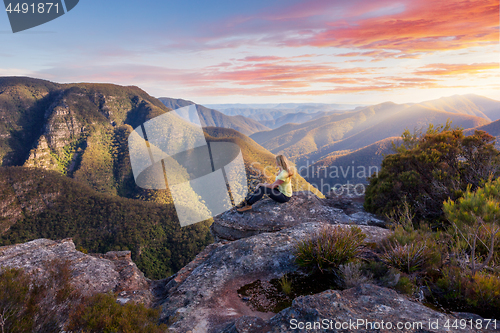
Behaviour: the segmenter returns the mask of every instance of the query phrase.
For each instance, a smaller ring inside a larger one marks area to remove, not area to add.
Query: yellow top
[[[282,180],[283,182],[282,184],[278,186],[279,191],[288,197],[291,197],[293,193],[292,188],[291,181],[291,177],[289,177],[287,170],[283,170],[276,176],[276,180]]]

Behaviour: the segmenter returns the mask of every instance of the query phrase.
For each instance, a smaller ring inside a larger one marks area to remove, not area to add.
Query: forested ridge
[[[200,251],[212,241],[208,229],[210,223],[204,222],[181,228],[172,205],[130,199],[99,193],[86,186],[55,172],[33,168],[9,167],[0,169],[0,199],[9,205],[3,208],[4,217],[0,218],[0,225],[2,232],[0,239],[2,245],[21,243],[38,238],[60,239],[72,237],[78,249],[86,252],[101,253],[116,250],[130,250],[134,261],[147,277],[159,279],[167,277],[185,265]]]

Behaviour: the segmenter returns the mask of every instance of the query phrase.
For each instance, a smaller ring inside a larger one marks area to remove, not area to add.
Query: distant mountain
[[[352,110],[358,107],[367,106],[362,104],[349,104],[327,103],[279,103],[271,104],[273,103],[261,104],[247,104],[237,103],[235,104],[206,104],[207,107],[215,109],[220,110],[225,113],[229,109],[238,110],[236,109],[247,110],[267,110],[271,109],[278,110],[294,110],[298,111],[305,110],[312,110],[312,112],[322,111],[337,110]]]
[[[249,108],[229,108],[225,109],[220,109],[220,111],[227,115],[232,116],[236,116],[240,115],[259,121],[259,122],[264,121],[273,120],[288,114],[298,112],[294,109],[281,109],[279,110],[271,108],[263,108],[259,109]]]
[[[262,124],[271,128],[276,128],[284,124],[291,122],[300,123],[319,117],[328,113],[341,113],[359,108],[360,104],[333,104],[311,103],[283,103],[275,105],[267,104],[216,104],[209,106],[218,110],[227,115],[235,116],[240,115],[256,120]]]
[[[113,140],[106,132],[113,131],[123,125],[137,126],[146,120],[168,111],[162,103],[136,87],[123,87],[106,84],[57,84],[46,81],[21,77],[0,77],[0,149],[0,166],[21,165],[31,159],[30,165],[43,167],[49,169],[59,169],[66,172],[71,162],[67,155],[73,155],[73,150],[83,149],[87,142],[98,144],[99,140],[93,135],[98,132],[102,139]]]
[[[385,138],[392,136],[398,136],[407,128],[411,130],[422,128],[427,128],[429,124],[444,124],[449,118],[452,122],[452,125],[464,128],[468,128],[488,123],[487,119],[467,115],[438,111],[426,108],[419,105],[412,105],[405,111],[394,114],[390,119],[376,124],[345,138],[341,141],[330,144],[322,148],[328,150],[347,150],[358,149]]]
[[[369,167],[373,171],[380,166],[384,155],[392,153],[392,142],[398,142],[401,134],[406,127],[411,130],[427,127],[429,123],[442,124],[449,118],[454,126],[465,128],[464,135],[472,135],[475,130],[484,130],[497,138],[497,148],[500,148],[500,120],[488,122],[490,116],[494,117],[496,108],[500,103],[490,99],[474,95],[457,96],[459,95],[416,104],[407,104],[401,105],[386,103],[373,109],[375,118],[369,117],[364,123],[371,122],[375,123],[359,131],[361,125],[345,134],[343,139],[321,146],[313,152],[301,155],[295,160],[302,169],[302,175],[312,184],[319,188],[323,187],[327,188],[348,182],[353,183],[366,183],[365,176],[370,176]],[[318,135],[313,131],[304,137],[310,142]],[[256,133],[254,137],[269,135],[269,132]],[[307,140],[302,139],[299,144]],[[393,137],[386,138],[389,134]],[[328,118],[319,118],[325,120]],[[376,119],[380,117],[384,119]]]
[[[485,131],[490,134],[494,136],[500,136],[500,120],[497,120],[484,125],[473,128],[471,128],[464,130],[464,134],[467,135],[471,135],[473,134],[475,130],[480,130]]]
[[[481,130],[486,132],[495,137],[496,137],[496,142],[495,144],[496,148],[500,150],[500,120],[498,120],[482,126],[480,126],[464,130],[464,134],[466,135],[470,135],[474,134],[475,130]]]
[[[198,105],[198,110],[202,118],[202,126],[206,127],[210,126],[228,128],[234,129],[246,135],[250,135],[256,132],[268,130],[271,129],[254,120],[241,115],[229,116],[216,110],[207,108],[201,105]],[[175,99],[162,97],[158,99],[167,107],[173,110],[194,104],[196,103],[181,99]]]
[[[419,103],[421,105],[442,111],[456,113],[473,115],[493,121],[500,119],[500,101],[493,100],[485,97],[472,94],[465,95],[456,95],[449,97],[443,97],[439,99]]]
[[[385,155],[394,153],[392,146],[393,141],[397,146],[402,138],[398,137],[389,137],[357,150],[350,152],[339,152],[333,153],[310,165],[306,165],[299,168],[301,175],[307,179],[311,184],[315,185],[325,194],[336,185],[340,185],[348,183],[355,184],[367,184],[366,178],[380,171],[382,161]],[[359,191],[363,190],[360,186]]]
[[[289,123],[303,123],[313,119],[319,118],[328,114],[324,111],[317,111],[319,112],[309,113],[300,112],[294,113],[288,113],[281,116],[275,119],[267,120],[259,120],[259,122],[272,129],[274,129]]]
[[[314,157],[323,155],[313,153],[308,156],[309,160],[302,161],[303,164],[299,169],[302,176],[310,183],[314,185],[324,193],[338,184],[363,184],[367,183],[365,177],[370,176],[375,172],[380,171],[381,164],[384,156],[394,153],[392,143],[399,145],[401,141],[401,136],[396,136],[381,140],[362,148],[353,151],[345,150],[334,151],[322,158],[318,161],[314,163]],[[496,137],[496,148],[500,150],[500,119],[485,125],[464,129],[464,135],[473,135],[476,130],[482,130]],[[325,147],[322,152],[327,151],[331,147]],[[363,188],[359,186],[359,192]]]
[[[296,161],[299,166],[305,165],[309,161],[318,161],[336,151],[353,151],[389,137],[398,136],[406,129],[423,128],[427,127],[429,123],[438,124],[445,123],[448,119],[452,120],[454,125],[466,128],[487,124],[488,120],[475,116],[446,112],[418,104],[398,104],[387,102],[354,111],[324,116],[301,124],[287,124],[270,131],[256,133],[251,136],[254,140],[275,154],[282,153]]]

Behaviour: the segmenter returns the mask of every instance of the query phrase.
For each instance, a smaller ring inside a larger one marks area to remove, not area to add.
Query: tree
[[[366,191],[365,204],[365,210],[380,214],[387,214],[402,204],[403,197],[407,200],[417,220],[426,220],[439,219],[443,217],[442,203],[449,198],[455,200],[463,195],[469,185],[472,190],[476,190],[480,184],[491,176],[497,177],[499,173],[499,153],[494,147],[493,143],[495,138],[484,131],[475,131],[474,135],[465,138],[462,130],[458,128],[451,129],[450,123],[436,127],[430,125],[426,132],[416,131],[412,135],[408,129],[402,135],[402,144],[397,148],[394,144],[395,153],[385,156],[379,176],[372,176]]]
[[[481,188],[479,188],[475,191],[471,191],[471,185],[463,196],[456,201],[450,199],[444,202],[443,209],[447,218],[452,224],[457,235],[465,240],[471,250],[469,267],[471,271],[471,276],[485,268],[489,263],[493,257],[497,237],[500,233],[500,178],[493,181],[491,179]],[[481,243],[487,250],[487,254],[485,259],[481,264],[477,265],[477,258],[476,256],[477,248]]]

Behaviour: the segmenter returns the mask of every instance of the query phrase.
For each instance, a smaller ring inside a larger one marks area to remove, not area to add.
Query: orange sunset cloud
[[[416,71],[415,74],[426,75],[449,75],[472,74],[477,74],[475,73],[491,70],[500,69],[500,63],[475,63],[473,64],[430,64],[421,68],[427,68],[429,69]]]
[[[340,23],[333,23],[324,31],[318,33],[307,39],[287,40],[283,43],[289,46],[309,45],[319,47],[347,47],[365,49],[380,49],[401,51],[401,55],[409,53],[459,49],[468,48],[474,46],[497,44],[499,40],[499,0],[467,0],[449,1],[425,0],[406,3],[408,8],[402,13],[360,20],[354,24]],[[365,54],[346,53],[346,56]]]

